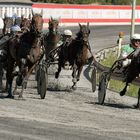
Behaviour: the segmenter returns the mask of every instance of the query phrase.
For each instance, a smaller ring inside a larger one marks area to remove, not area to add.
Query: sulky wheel
[[[41,99],[44,99],[46,94],[48,83],[48,76],[46,68],[44,65],[40,65],[37,72],[38,76],[37,82],[37,86],[38,94],[40,94]]]
[[[101,106],[104,102],[106,94],[107,82],[106,84],[107,80],[106,82],[106,78],[105,74],[102,74],[100,77],[99,85],[98,94],[98,101],[100,105],[101,103]]]
[[[91,79],[92,87],[92,91],[95,92],[96,88],[96,68],[94,67],[92,71]]]

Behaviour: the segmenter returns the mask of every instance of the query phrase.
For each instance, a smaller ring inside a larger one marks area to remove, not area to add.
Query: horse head
[[[59,33],[58,32],[58,30],[59,20],[57,19],[55,19],[51,17],[49,20],[49,24],[48,22],[49,26],[48,29],[49,27],[49,32],[55,34]]]
[[[37,33],[41,33],[43,28],[43,21],[42,14],[40,14],[36,13],[35,15],[34,13],[31,21],[31,29]]]
[[[40,59],[44,52],[43,45],[43,37],[40,35],[38,35],[38,37],[37,35],[33,41],[32,46],[29,52],[29,55],[27,55],[27,59],[33,64],[40,60]]]
[[[89,23],[86,24],[88,25],[83,25],[79,24],[80,30],[77,34],[77,38],[80,40],[82,40],[86,42],[88,41],[88,39],[90,32],[89,27]]]
[[[20,26],[22,30],[30,30],[31,28],[31,20],[27,18],[22,18],[22,20]]]
[[[15,17],[14,24],[15,25],[19,25],[20,27],[22,20],[22,18],[21,17],[17,17],[16,19]]]
[[[6,34],[10,32],[10,28],[14,25],[14,22],[12,18],[11,17],[7,17],[5,16],[4,20],[3,18],[4,23],[3,34]]]

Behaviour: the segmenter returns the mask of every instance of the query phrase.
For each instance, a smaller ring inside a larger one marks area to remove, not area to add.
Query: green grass
[[[113,52],[109,52],[107,56],[107,58],[102,60],[101,63],[102,64],[108,67],[111,67],[116,60],[117,60],[117,56],[116,55],[115,56]]]
[[[124,82],[116,80],[110,79],[109,88],[110,89],[114,91],[119,92],[124,88],[125,84]],[[101,64],[105,66],[111,67],[114,62],[116,61],[117,57],[113,52],[109,52],[109,53],[106,58],[106,59],[103,60],[102,59]],[[131,84],[129,87],[128,91],[127,91],[126,95],[133,97],[137,97],[138,89],[139,89],[138,86],[136,86]]]

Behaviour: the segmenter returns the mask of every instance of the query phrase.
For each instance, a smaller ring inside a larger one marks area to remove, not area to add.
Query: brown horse
[[[41,34],[43,25],[43,22],[42,15],[38,14],[34,14],[36,15],[33,15],[31,23],[31,30],[20,35],[19,36],[17,35],[14,37],[9,41],[8,52],[8,64],[7,73],[8,91],[8,97],[13,97],[12,89],[12,85],[13,79],[15,75],[13,73],[15,65],[19,67],[19,71],[16,79],[16,83],[18,86],[22,86],[22,89],[20,93],[19,92],[19,97],[22,98],[23,92],[24,89],[26,88],[28,79],[33,70],[39,62],[43,54],[42,50],[43,44],[43,38]],[[16,92],[16,89],[13,91]],[[17,89],[17,86],[16,87]]]
[[[14,24],[14,22],[12,18],[11,17],[7,17],[5,16],[3,20],[4,21],[3,34],[3,35],[7,35],[5,34],[10,33],[10,29]]]
[[[58,31],[59,20],[55,19],[54,19],[51,17],[48,24],[50,25],[48,26],[49,32],[45,35],[44,39],[45,37],[44,41],[46,58],[48,60],[49,53],[54,49],[57,47],[57,43],[58,43],[60,39],[60,35]]]
[[[8,37],[11,38],[12,36],[13,35],[12,34],[8,34],[7,33],[10,33],[10,28],[14,25],[19,25],[21,28],[23,33],[24,32],[29,31],[31,27],[31,19],[29,18],[24,18],[23,15],[20,19],[20,17],[18,17],[14,19],[10,18],[5,16],[4,21],[4,28],[3,30],[4,34],[2,34],[2,36],[3,38],[0,38],[2,43],[4,39],[5,42],[7,40],[4,38],[8,38]],[[2,59],[0,61],[0,89],[4,90],[3,87],[2,82],[3,78],[2,80],[3,74],[3,70],[6,70],[7,65],[7,61],[6,57],[7,57],[5,54],[4,56],[0,56]],[[7,44],[5,47],[1,47],[1,50],[7,53]],[[12,53],[12,54],[15,53],[16,48],[14,46]],[[18,37],[12,40],[18,40],[16,39],[20,37]],[[18,36],[22,36],[20,35],[18,34]],[[4,89],[7,89],[7,85],[6,88]],[[6,33],[8,35],[6,36]],[[8,36],[10,35],[11,35],[11,36]]]
[[[31,28],[31,16],[29,14],[29,18],[25,18],[23,15],[21,18],[21,23],[20,24],[21,30],[25,31],[25,32],[30,30]]]
[[[87,25],[83,25],[79,24],[80,28],[80,30],[77,34],[77,37],[69,42],[67,46],[60,46],[61,48],[59,56],[58,65],[58,70],[55,75],[55,78],[58,78],[59,76],[60,70],[61,72],[61,67],[64,67],[66,61],[68,61],[70,65],[71,65],[73,70],[72,74],[73,80],[72,79],[73,83],[72,89],[76,89],[76,84],[80,79],[80,75],[84,65],[85,65],[86,61],[88,56],[87,57],[89,46],[88,38],[90,33],[89,26],[89,22]],[[68,51],[65,51],[66,50]]]
[[[127,90],[128,85],[135,79],[138,77],[139,77],[140,71],[140,49],[135,50],[137,51],[131,52],[133,53],[128,56],[128,57],[132,58],[130,65],[129,65],[125,68],[123,72],[124,74],[124,81],[126,85],[125,86],[121,92],[120,91],[120,96],[126,95],[125,94]],[[140,103],[139,105],[140,99],[140,89],[139,87],[138,96],[138,101],[136,106],[135,107],[140,109]]]
[[[2,35],[1,33],[0,38],[1,42],[7,42],[8,38],[11,38],[9,37],[10,33],[9,35],[11,27],[14,25],[14,22],[12,18],[11,17],[7,17],[5,13],[5,16],[3,20],[4,26],[2,30]],[[2,54],[0,57],[1,57],[0,64],[0,90],[2,90],[2,91],[6,89],[3,87],[3,73],[5,69],[6,71],[7,64],[7,60],[6,62],[7,58],[6,60],[7,54],[7,43],[3,43],[6,45],[4,46],[2,45],[0,49],[1,51],[5,52],[3,56]]]

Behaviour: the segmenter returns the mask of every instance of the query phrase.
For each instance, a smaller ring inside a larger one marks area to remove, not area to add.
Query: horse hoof
[[[25,100],[22,95],[19,95],[18,98],[20,100]]]
[[[81,80],[79,79],[81,78],[77,78],[77,81]]]
[[[4,98],[7,98],[14,99],[14,96],[12,95],[8,95]]]
[[[125,92],[121,91],[120,94],[120,96],[124,96],[125,94]]]
[[[76,86],[72,86],[72,90],[76,90],[78,88]]]
[[[132,106],[136,109],[140,109],[140,106],[138,105],[134,105]]]

